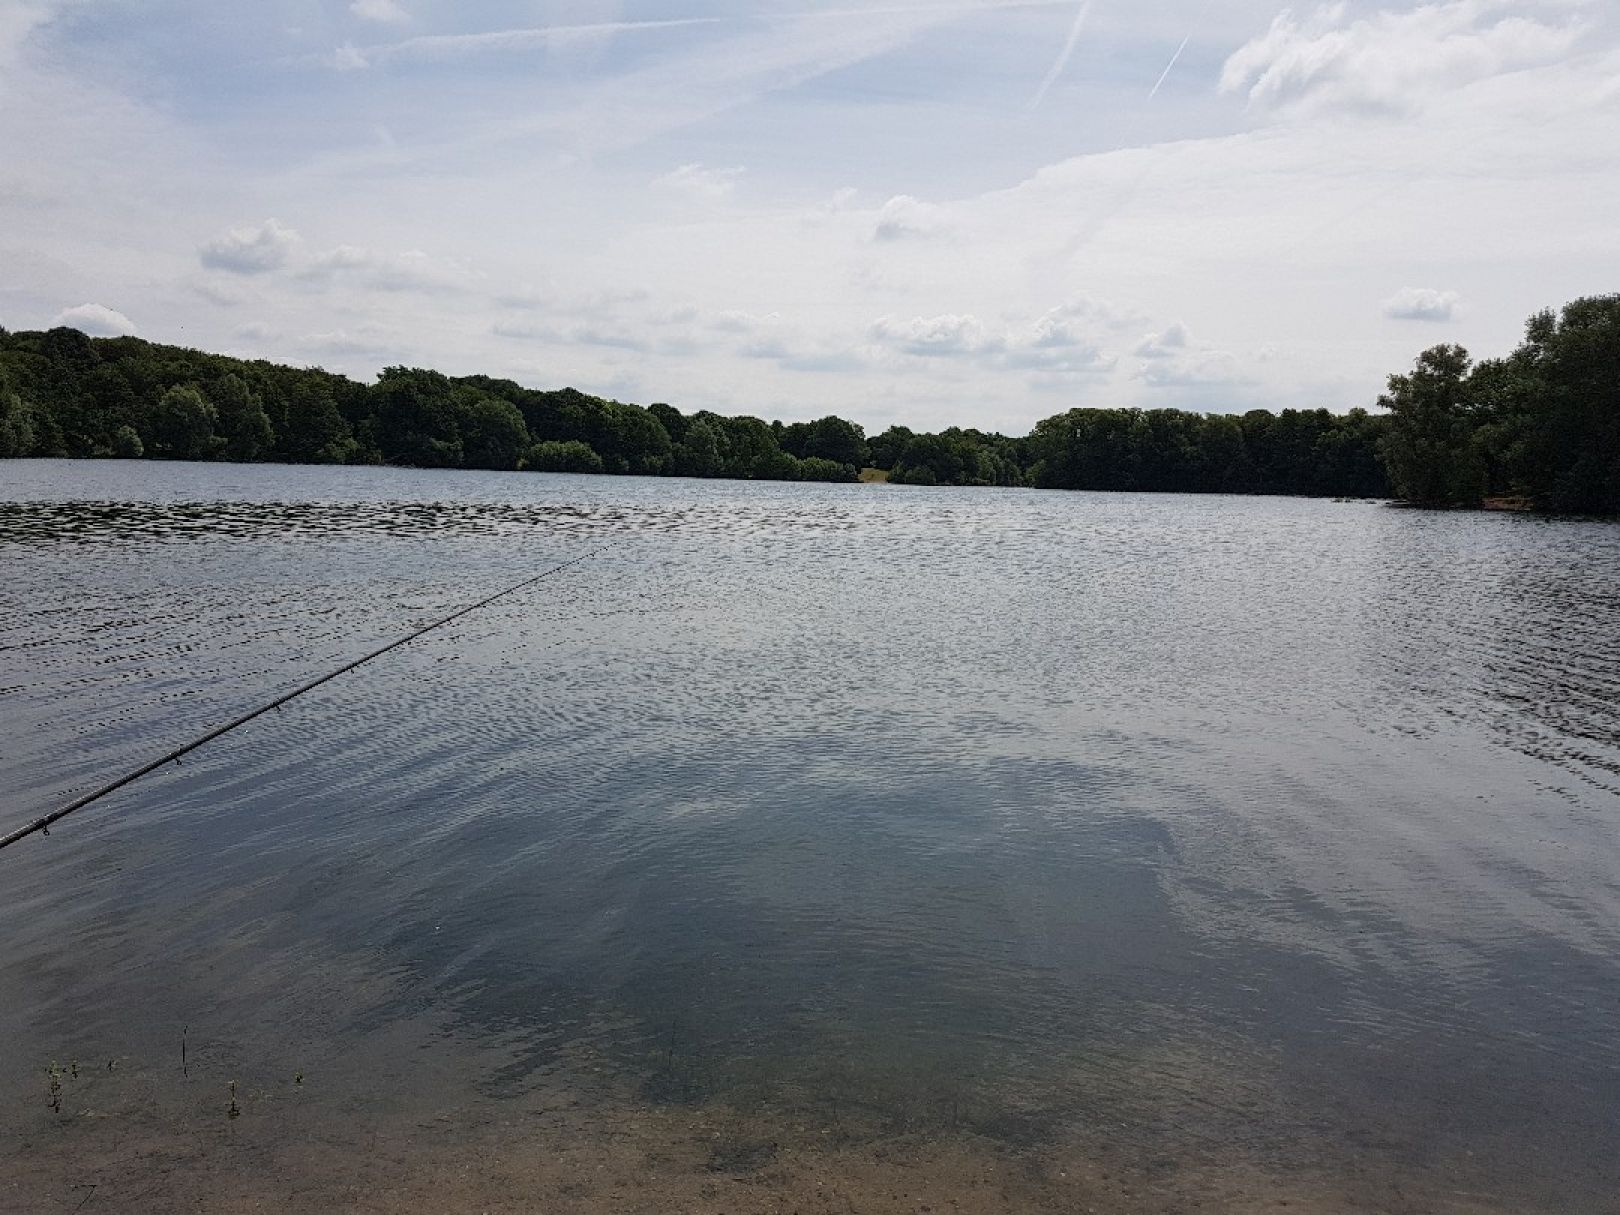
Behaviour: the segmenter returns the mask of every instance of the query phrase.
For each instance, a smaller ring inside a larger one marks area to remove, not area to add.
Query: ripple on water
[[[1610,1011],[1620,993],[1617,834],[1620,530],[1603,524],[1392,512],[1366,504],[335,470],[22,463],[0,502],[0,825],[13,824],[419,624],[585,551],[592,559],[320,689],[0,859],[10,930],[0,965],[11,1080],[75,1049],[167,1058],[175,1025],[204,1026],[217,1064],[375,1052],[407,1027],[433,1026],[418,1054],[499,1054],[456,1080],[501,1106],[589,1066],[659,1107],[841,1110],[837,1124],[958,1126],[1023,1147],[1086,1132],[1121,1145],[1221,1143],[1282,1159],[1293,1141],[1357,1143],[1357,1166],[1600,1192],[1611,1168],[1595,1144],[1620,1112]],[[420,1113],[446,1084],[389,1073],[387,1101]],[[331,1063],[352,1102],[378,1082]]]

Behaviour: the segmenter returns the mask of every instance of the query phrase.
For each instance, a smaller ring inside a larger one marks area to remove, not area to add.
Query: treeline
[[[868,452],[861,428],[836,417],[785,426],[747,417],[727,418],[703,410],[688,416],[662,403],[646,408],[595,397],[573,390],[539,391],[483,376],[451,378],[430,370],[389,367],[370,387],[318,369],[297,369],[263,361],[247,361],[128,338],[92,339],[69,327],[43,332],[0,333],[0,455],[407,465],[417,467],[584,472],[854,482]]]
[[[1530,319],[1525,342],[1508,358],[1473,365],[1460,347],[1440,346],[1422,354],[1411,374],[1391,376],[1382,414],[1312,410],[1209,415],[1175,410],[1076,409],[1044,420],[1022,438],[959,428],[920,434],[898,425],[869,438],[859,424],[835,416],[794,424],[606,400],[571,389],[543,391],[484,376],[448,377],[434,371],[393,367],[368,386],[325,371],[236,359],[129,338],[93,339],[69,328],[0,334],[0,456],[60,456],[367,464],[784,480],[853,481],[868,467],[904,484],[1030,486],[1040,488],[1397,497],[1425,505],[1474,506],[1491,497],[1515,498],[1543,510],[1620,512],[1620,295],[1582,300]]]
[[[897,425],[869,439],[860,425],[835,416],[792,424],[604,400],[572,389],[542,391],[483,376],[453,378],[425,369],[389,368],[370,386],[322,370],[235,359],[131,338],[92,339],[71,328],[0,334],[0,455],[408,465],[417,467],[584,472],[782,480],[855,481],[864,467],[882,470],[897,483],[1378,496],[1387,490],[1375,453],[1384,420],[1359,411],[1342,417],[1323,410],[1210,416],[1171,410],[1077,410],[1043,421],[1030,435],[1018,438],[961,428],[921,434]]]
[[[1394,491],[1401,498],[1419,505],[1473,507],[1495,497],[1543,511],[1603,514],[1620,514],[1620,294],[1574,300],[1556,314],[1548,309],[1529,318],[1525,338],[1509,357],[1472,363],[1467,351],[1456,345],[1438,345],[1419,356],[1411,373],[1392,376],[1380,404],[1390,411],[1389,431],[1380,448]]]

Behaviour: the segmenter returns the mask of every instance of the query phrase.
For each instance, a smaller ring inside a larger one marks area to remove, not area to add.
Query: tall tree
[[[150,446],[153,454],[163,458],[191,461],[213,459],[223,449],[224,443],[216,434],[217,411],[199,389],[192,385],[174,387],[165,392],[158,402],[152,418]]]
[[[261,397],[250,389],[241,376],[229,372],[217,382],[209,395],[217,411],[224,442],[224,459],[241,462],[252,462],[266,458],[273,448],[275,437]]]
[[[1410,374],[1389,376],[1387,391],[1378,401],[1392,415],[1380,449],[1396,496],[1418,505],[1477,504],[1484,492],[1484,465],[1473,439],[1475,417],[1466,384],[1471,361],[1467,351],[1456,345],[1437,345],[1419,355]]]

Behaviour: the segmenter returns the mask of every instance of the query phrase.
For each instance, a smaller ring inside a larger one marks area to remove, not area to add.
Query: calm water
[[[649,1107],[773,1101],[916,1128],[959,1127],[1021,1151],[1079,1126],[1125,1150],[1234,1152],[1282,1167],[1304,1154],[1551,1209],[1614,1210],[1620,1074],[1620,526],[1300,500],[780,485],[344,469],[13,462],[0,465],[0,823],[5,830],[421,622],[586,551],[591,559],[336,682],[0,855],[0,1088],[11,1133],[52,1151],[43,1069],[54,1059],[114,1059],[132,1077],[179,1067],[259,1085],[299,1068],[348,1123],[423,1118],[449,1091],[489,1112],[577,1068],[622,1083]]]

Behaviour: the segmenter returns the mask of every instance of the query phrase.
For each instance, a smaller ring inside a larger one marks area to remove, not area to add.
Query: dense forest
[[[1491,496],[1515,497],[1544,510],[1620,511],[1620,296],[1581,300],[1531,319],[1524,344],[1509,358],[1473,364],[1459,347],[1441,346],[1421,354],[1411,374],[1392,376],[1381,414],[1311,410],[1211,415],[1174,410],[1077,409],[1046,419],[1023,438],[958,428],[922,434],[897,426],[869,438],[860,425],[836,416],[790,424],[607,400],[567,388],[544,392],[486,376],[450,377],[429,370],[389,367],[369,386],[325,371],[231,358],[124,337],[94,340],[71,328],[0,334],[0,455],[329,463],[850,482],[865,468],[883,469],[892,483],[1027,486],[1044,488],[1400,497],[1424,505],[1472,506]]]

